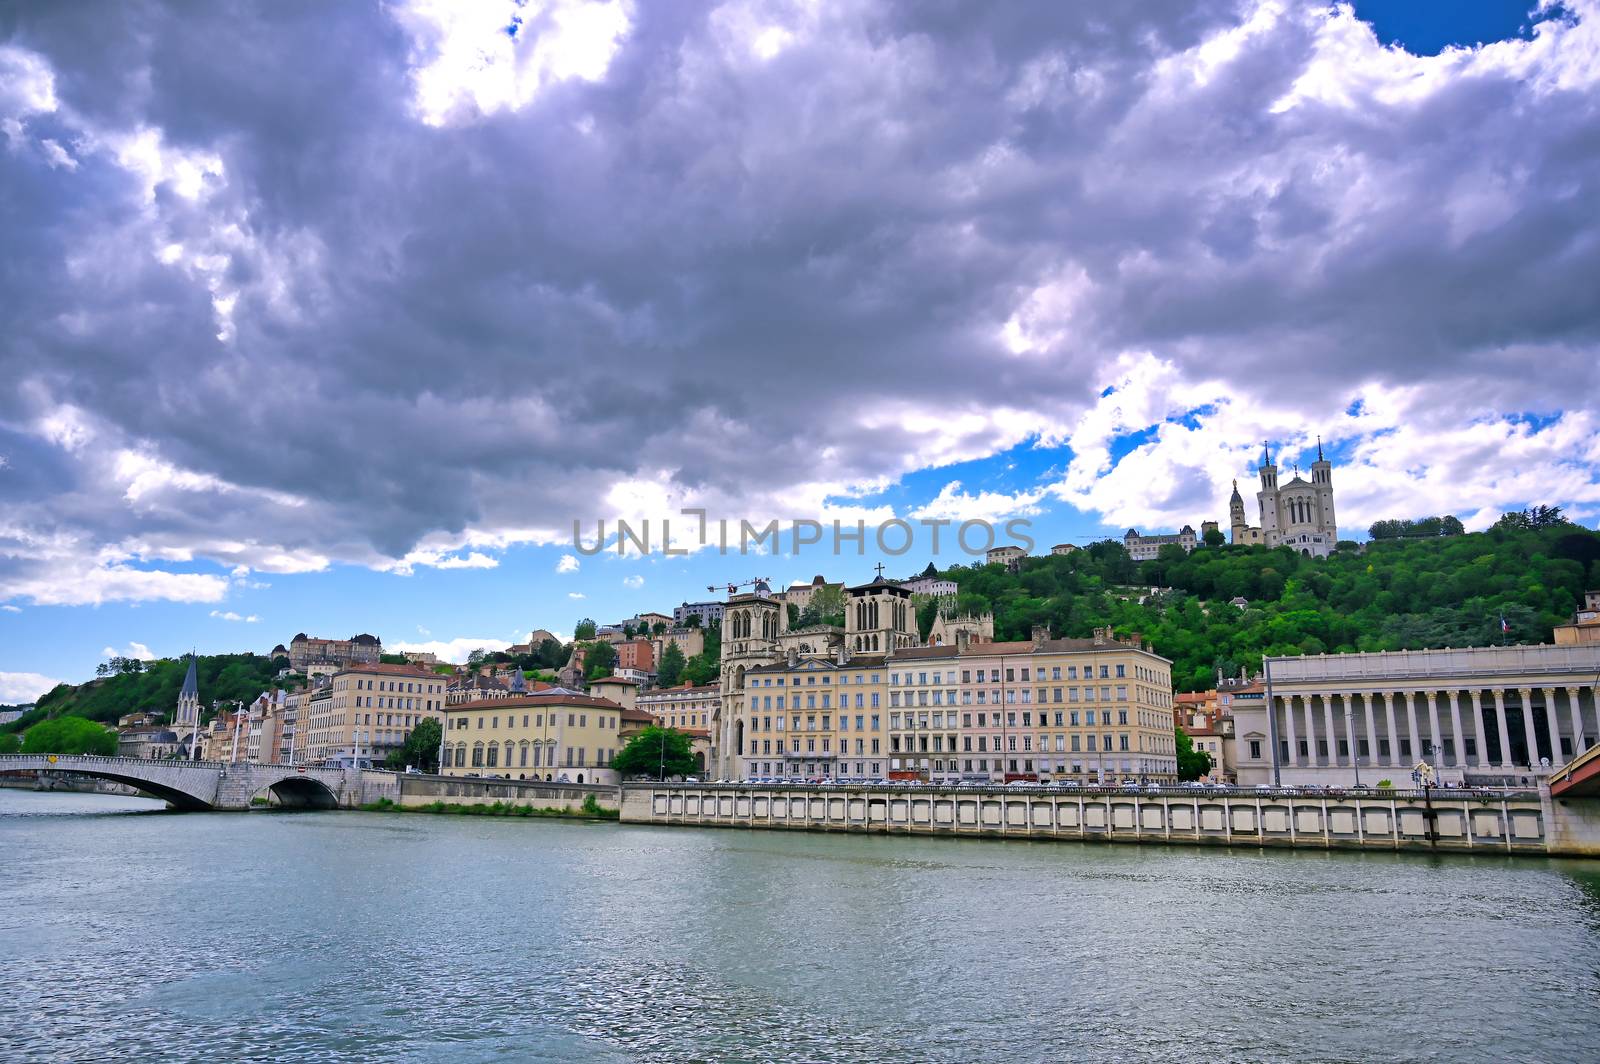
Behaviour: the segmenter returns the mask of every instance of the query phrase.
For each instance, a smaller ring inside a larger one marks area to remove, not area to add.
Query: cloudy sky
[[[1156,0],[1135,4],[505,2],[392,1],[372,4],[11,4],[0,23],[0,702],[88,676],[103,654],[266,648],[298,631],[463,649],[693,599],[718,580],[862,577],[879,557],[579,557],[572,522],[670,516],[689,506],[737,520],[1027,517],[1040,544],[1223,518],[1232,477],[1250,493],[1261,441],[1302,463],[1319,434],[1333,456],[1342,532],[1356,539],[1373,519],[1450,512],[1480,528],[1506,509],[1551,502],[1594,525],[1600,510],[1600,0],[1528,12],[1526,2],[1301,4],[1286,0]],[[890,571],[919,569],[932,554],[920,546]]]

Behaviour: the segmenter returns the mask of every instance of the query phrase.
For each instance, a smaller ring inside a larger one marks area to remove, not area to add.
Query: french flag
[[[1499,617],[1500,627],[1503,635],[1509,632],[1509,625],[1502,613]]]

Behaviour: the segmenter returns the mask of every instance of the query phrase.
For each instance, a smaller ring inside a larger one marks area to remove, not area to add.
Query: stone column
[[[1404,700],[1408,724],[1411,753],[1411,763],[1415,764],[1422,756],[1422,752],[1415,695],[1420,694],[1416,692],[1402,692],[1401,696]]]
[[[1440,727],[1440,719],[1437,692],[1431,690],[1426,693],[1429,714],[1431,742],[1436,748],[1434,756],[1436,767],[1442,768],[1444,763],[1444,749]]]
[[[1328,766],[1334,766],[1338,764],[1337,737],[1334,721],[1331,695],[1324,694],[1318,697],[1322,699],[1324,721],[1329,749],[1328,758]]]
[[[1394,765],[1399,763],[1398,735],[1394,702],[1394,692],[1385,692],[1381,695],[1384,699],[1389,747],[1388,764]]]
[[[1500,748],[1499,768],[1508,769],[1512,768],[1509,734],[1507,724],[1505,701],[1505,689],[1497,688],[1493,691]]]
[[[1312,705],[1311,695],[1301,696],[1304,704],[1304,720],[1306,727],[1307,755],[1307,765],[1315,767],[1318,762],[1315,727],[1315,720]]]
[[[1369,746],[1369,764],[1377,765],[1378,752],[1379,748],[1377,743],[1375,731],[1374,712],[1372,704],[1372,697],[1370,693],[1362,694],[1362,700],[1364,711],[1367,737]]]
[[[1288,696],[1281,699],[1282,702],[1288,751],[1285,763],[1294,766],[1299,765],[1299,758],[1297,736],[1294,721],[1293,696]],[[1274,706],[1274,714],[1278,711]]]
[[[1472,711],[1477,751],[1477,766],[1481,768],[1488,764],[1486,737],[1484,726],[1481,699],[1481,690],[1475,688],[1470,693],[1470,700]]]
[[[1573,727],[1573,748],[1575,756],[1582,753],[1586,748],[1584,741],[1584,732],[1581,705],[1581,687],[1567,687],[1566,691],[1569,704],[1569,711]]]
[[[1537,766],[1538,760],[1538,751],[1531,698],[1532,690],[1528,688],[1518,688],[1521,713],[1525,730],[1528,764],[1530,768]]]
[[[1462,727],[1462,721],[1460,705],[1460,691],[1452,690],[1447,692],[1450,705],[1451,724],[1453,732],[1453,749],[1454,753],[1453,762],[1456,767],[1466,767],[1465,742]]]
[[[1555,704],[1556,689],[1551,687],[1541,689],[1545,707],[1546,721],[1549,733],[1550,757],[1552,767],[1558,766],[1566,762],[1560,748],[1559,735],[1559,727]]]

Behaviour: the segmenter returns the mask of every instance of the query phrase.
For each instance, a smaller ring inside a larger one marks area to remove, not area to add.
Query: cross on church
[[[875,567],[878,579],[881,580],[885,566],[880,562]]]

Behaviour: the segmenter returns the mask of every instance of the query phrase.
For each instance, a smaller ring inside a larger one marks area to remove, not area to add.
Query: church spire
[[[1320,436],[1318,434],[1317,439],[1318,461],[1320,462],[1325,460],[1324,458]]]
[[[1261,463],[1262,467],[1269,467],[1273,464],[1269,449],[1268,443],[1264,440]]]
[[[180,693],[180,698],[198,698],[196,656],[192,649],[187,670]]]

